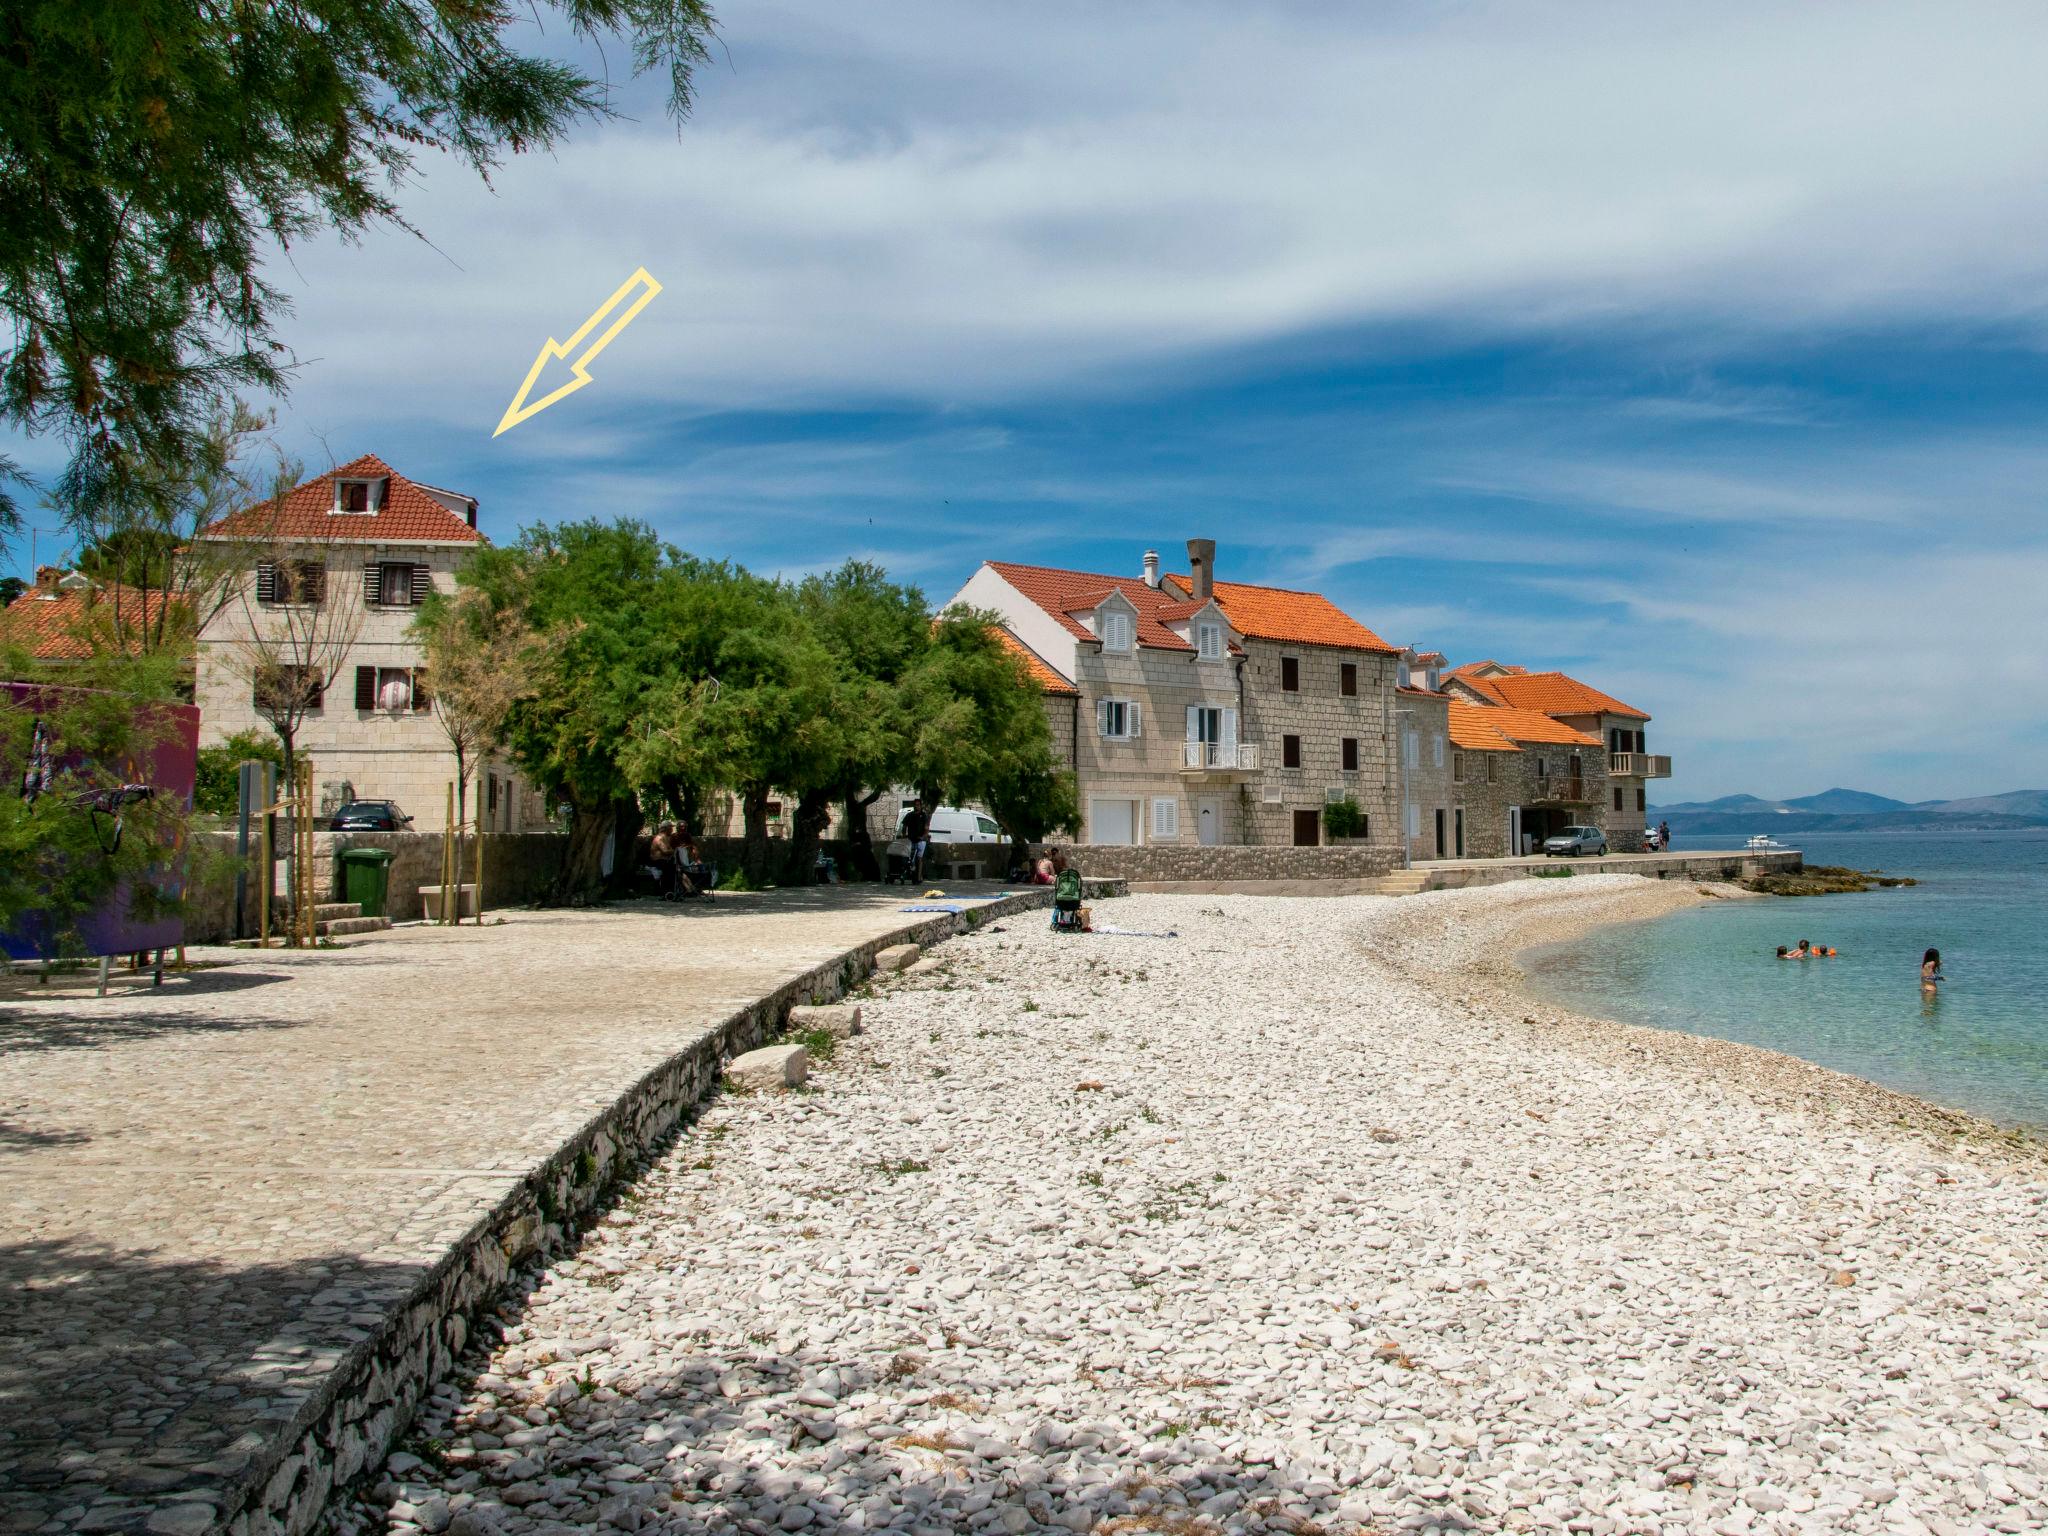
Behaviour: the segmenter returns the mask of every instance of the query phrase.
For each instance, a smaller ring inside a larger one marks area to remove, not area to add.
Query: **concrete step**
[[[1374,882],[1373,889],[1377,894],[1390,895],[1418,894],[1429,888],[1432,876],[1429,871],[1408,870],[1393,872],[1380,877]]]
[[[392,926],[390,918],[380,916],[372,917],[357,915],[336,918],[316,923],[316,932],[321,938],[387,930]]]
[[[315,909],[316,923],[357,917],[361,916],[361,908],[359,903],[347,902],[329,902],[316,904]]]

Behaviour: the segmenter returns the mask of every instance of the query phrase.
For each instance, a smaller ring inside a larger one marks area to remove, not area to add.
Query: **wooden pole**
[[[459,923],[459,866],[455,842],[460,832],[455,816],[455,785],[451,780],[446,787],[446,813],[444,821],[443,868],[443,886],[440,917],[441,924]]]
[[[270,912],[272,888],[274,877],[271,820],[272,807],[267,795],[261,822],[260,884],[259,905],[260,923],[260,947],[268,948],[270,932]]]
[[[484,833],[480,810],[476,819],[475,834],[476,845],[474,864],[475,899],[475,926],[482,926],[484,903]]]
[[[309,948],[317,943],[317,912],[319,889],[316,867],[314,813],[315,804],[314,767],[309,757],[303,760],[304,768],[300,810],[303,854],[300,870],[304,917],[303,926],[303,942]]]

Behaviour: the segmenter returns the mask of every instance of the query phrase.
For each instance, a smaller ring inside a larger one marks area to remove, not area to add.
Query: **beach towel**
[[[946,913],[958,915],[967,909],[967,904],[956,902],[922,903],[902,906],[899,910],[905,913]]]
[[[1093,926],[1090,931],[1099,934],[1118,936],[1127,936],[1161,938],[1178,938],[1177,931],[1171,930],[1163,931],[1154,931],[1134,930],[1115,926],[1098,924]]]

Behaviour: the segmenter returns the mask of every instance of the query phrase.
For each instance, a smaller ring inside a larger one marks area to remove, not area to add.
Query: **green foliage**
[[[283,754],[276,737],[270,732],[252,729],[236,733],[220,744],[201,748],[198,754],[193,811],[201,815],[225,818],[236,816],[239,808],[239,765],[244,761],[254,759],[270,762],[282,772]]]
[[[1353,838],[1366,835],[1368,824],[1367,816],[1354,798],[1348,797],[1326,804],[1323,811],[1323,822],[1326,835],[1332,838]]]
[[[558,0],[531,8],[440,0],[319,0],[312,4],[227,4],[174,0],[15,0],[0,15],[0,305],[15,336],[0,368],[0,418],[29,431],[58,430],[74,447],[62,494],[73,505],[122,498],[143,462],[176,460],[202,421],[237,391],[280,389],[291,365],[273,330],[290,301],[266,279],[277,251],[335,231],[347,240],[379,222],[403,225],[396,198],[417,157],[447,158],[485,175],[508,154],[551,148],[576,121],[609,115],[607,86],[572,65],[521,51],[557,17],[580,44],[627,38],[635,70],[666,69],[672,115],[688,110],[692,68],[705,57],[713,20],[704,0]]]
[[[137,766],[168,726],[149,706],[176,702],[183,673],[173,657],[99,656],[65,669],[61,687],[52,685],[31,707],[0,701],[0,764],[8,781],[0,797],[0,928],[13,929],[27,913],[40,914],[50,925],[56,955],[82,953],[77,923],[105,906],[124,881],[130,892],[129,915],[143,921],[176,910],[176,902],[156,883],[165,848],[189,842],[185,807],[161,796],[122,807],[122,833],[115,847],[111,815],[95,816],[79,801],[88,792],[117,786],[138,776]],[[31,802],[19,795],[20,778],[38,718],[50,735],[53,761],[77,757],[76,765],[62,768],[50,789]],[[0,655],[0,666],[9,678],[37,681],[35,664],[17,651]],[[210,871],[188,869],[188,878],[204,878]]]

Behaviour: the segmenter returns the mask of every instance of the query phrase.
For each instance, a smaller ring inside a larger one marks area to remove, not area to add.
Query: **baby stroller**
[[[1087,928],[1082,901],[1082,882],[1079,872],[1069,869],[1060,872],[1055,878],[1053,890],[1054,895],[1051,928],[1058,932],[1086,932]]]
[[[911,845],[907,839],[899,837],[891,841],[887,846],[885,853],[886,864],[885,883],[911,883],[910,853]]]

